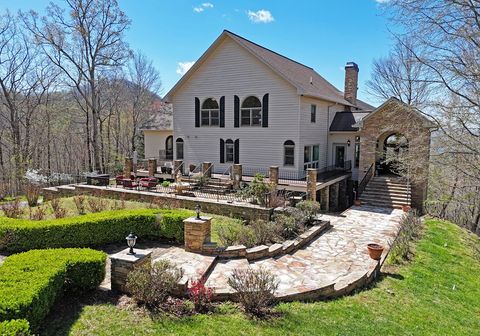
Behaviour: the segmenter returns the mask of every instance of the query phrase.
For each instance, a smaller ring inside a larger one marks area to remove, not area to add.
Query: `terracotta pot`
[[[375,243],[371,243],[367,245],[369,255],[372,259],[376,260],[380,260],[383,252],[384,251],[384,247],[381,245]]]
[[[354,200],[354,205],[356,206],[360,206],[361,204],[361,200],[357,199]]]
[[[405,212],[406,213],[410,211],[411,207],[408,205],[402,205],[402,209],[404,213]]]

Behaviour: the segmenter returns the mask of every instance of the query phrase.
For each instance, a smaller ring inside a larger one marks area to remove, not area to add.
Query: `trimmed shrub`
[[[320,203],[317,202],[312,200],[305,200],[300,202],[295,206],[302,211],[304,216],[307,223],[308,224],[312,223],[315,218],[320,211]]]
[[[5,336],[27,336],[31,335],[30,331],[29,330],[29,324],[27,320],[23,319],[15,319],[17,320],[12,320],[1,322],[0,323],[0,335]]]
[[[18,218],[23,214],[23,210],[20,203],[20,199],[16,197],[13,201],[0,205],[0,209],[4,212],[4,215],[9,218],[14,218],[14,219]]]
[[[144,238],[166,238],[182,242],[184,233],[183,224],[183,219],[193,215],[193,211],[183,210],[165,210],[142,209],[138,210],[127,210],[109,211],[68,218],[34,221],[23,219],[0,218],[0,250],[16,252],[42,248],[99,246],[107,243],[123,241],[130,232],[134,232],[138,236]]]
[[[9,256],[0,267],[0,320],[26,319],[34,331],[37,328],[48,313],[58,295],[65,291],[79,293],[96,288],[101,282],[105,275],[106,253],[89,249],[50,249],[48,250],[34,250]]]

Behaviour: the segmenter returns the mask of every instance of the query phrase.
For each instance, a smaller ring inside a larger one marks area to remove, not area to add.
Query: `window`
[[[319,166],[319,145],[309,145],[304,147],[304,168],[305,170],[309,168],[318,168]]]
[[[316,105],[312,104],[311,107],[311,123],[316,123]]]
[[[293,141],[289,140],[288,140],[284,142],[284,165],[287,166],[293,166],[294,164],[295,159],[294,157],[295,145]]]
[[[215,99],[211,98],[207,98],[203,103],[201,109],[201,126],[219,126],[219,119],[220,111],[218,102]]]
[[[168,160],[172,160],[173,158],[173,135],[172,137],[171,135],[167,137],[165,143],[165,159]]]
[[[261,126],[262,111],[262,107],[261,103],[259,99],[253,96],[248,96],[243,102],[241,108],[241,126]]]
[[[225,141],[225,152],[226,156],[225,158],[225,162],[234,162],[234,142],[230,139],[229,139]]]
[[[360,138],[361,137],[357,136],[355,138],[354,156],[354,167],[357,168],[359,167],[360,153]]]
[[[182,138],[178,138],[176,141],[176,156],[177,160],[183,160],[184,158],[184,142]]]

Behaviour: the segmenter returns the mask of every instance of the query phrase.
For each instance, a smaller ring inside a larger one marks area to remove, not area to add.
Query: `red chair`
[[[123,175],[118,175],[116,177],[115,176],[116,186],[120,186],[119,185],[123,186],[123,182],[125,179]],[[132,174],[130,177],[131,180],[134,180],[134,176]]]
[[[122,180],[123,186],[124,188],[131,189],[137,189],[139,186],[139,184],[135,181],[131,179],[124,179]]]
[[[151,177],[149,178],[141,178],[140,181],[140,187],[149,190],[155,188],[156,188],[158,182],[156,178]]]

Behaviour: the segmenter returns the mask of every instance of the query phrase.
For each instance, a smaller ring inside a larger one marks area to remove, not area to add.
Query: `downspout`
[[[338,103],[335,103],[331,105],[327,105],[327,148],[326,159],[327,167],[329,166],[328,162],[329,158],[330,146],[330,130],[329,132],[330,124],[330,108],[338,105]]]

